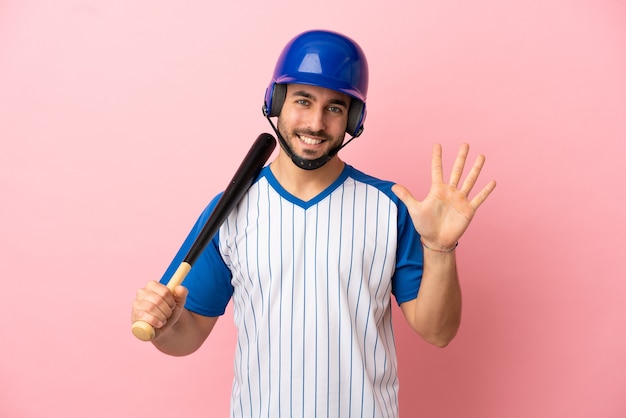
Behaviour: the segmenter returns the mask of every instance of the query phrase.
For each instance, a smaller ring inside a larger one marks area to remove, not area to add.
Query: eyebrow
[[[299,96],[315,100],[315,96],[306,91],[302,90],[299,90],[292,93],[293,96]],[[341,99],[337,98],[338,99],[331,99],[330,104],[338,105],[343,106],[347,108],[348,106],[347,102]]]

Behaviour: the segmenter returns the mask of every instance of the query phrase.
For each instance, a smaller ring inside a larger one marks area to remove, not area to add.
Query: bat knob
[[[145,341],[150,341],[154,338],[155,334],[155,330],[151,325],[146,322],[142,321],[135,321],[132,325],[132,332],[134,336],[140,340]]]

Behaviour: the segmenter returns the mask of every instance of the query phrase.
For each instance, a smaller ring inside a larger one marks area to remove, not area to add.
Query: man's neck
[[[284,189],[294,196],[303,201],[307,201],[317,196],[334,182],[339,176],[344,168],[344,163],[337,155],[320,168],[313,170],[306,170],[296,166],[286,154],[281,150],[277,158],[271,163],[270,168],[274,176]]]

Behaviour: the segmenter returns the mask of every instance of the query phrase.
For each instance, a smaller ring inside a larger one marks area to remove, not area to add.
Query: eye
[[[340,113],[344,110],[340,107],[336,106],[329,106],[328,109],[330,112],[335,113]]]
[[[309,101],[305,99],[297,99],[296,102],[296,104],[304,106],[308,106],[309,105]]]

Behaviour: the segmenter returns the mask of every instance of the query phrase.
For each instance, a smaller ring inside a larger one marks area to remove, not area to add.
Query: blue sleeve
[[[232,295],[231,274],[224,262],[219,251],[219,231],[208,244],[194,263],[183,283],[189,292],[185,307],[189,310],[201,315],[213,317],[223,315]],[[213,199],[201,214],[168,268],[161,279],[161,283],[166,284],[184,259],[192,245],[221,196],[221,194]]]
[[[398,244],[396,258],[396,269],[392,278],[392,291],[398,304],[411,300],[416,298],[420,287],[423,271],[423,249],[419,235],[415,229],[407,208],[402,202],[398,200]]]

